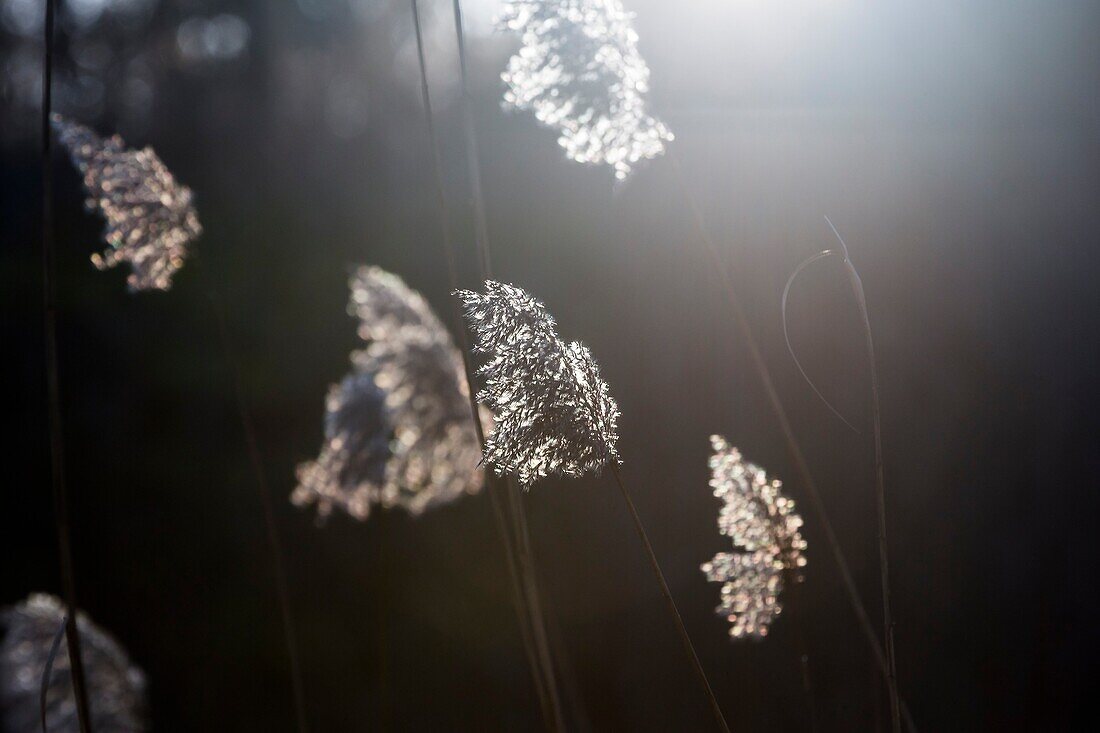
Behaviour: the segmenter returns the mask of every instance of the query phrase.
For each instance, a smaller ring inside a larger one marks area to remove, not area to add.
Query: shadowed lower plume
[[[54,638],[65,614],[64,605],[55,597],[44,594],[34,594],[18,605],[4,609],[0,615],[3,637],[0,647],[0,718],[3,730],[25,732],[40,731],[40,696],[43,674]],[[93,727],[95,733],[137,733],[145,730],[145,678],[116,640],[81,613],[77,617]],[[48,684],[46,720],[49,733],[75,733],[79,730],[68,655],[63,648],[55,657]]]
[[[368,518],[372,505],[403,508],[413,515],[481,489],[480,448],[471,415],[462,361],[451,337],[420,294],[406,286],[400,278],[377,267],[362,267],[352,276],[349,312],[360,320],[358,333],[369,345],[351,354],[354,371],[330,390],[326,403],[324,444],[317,460],[298,466],[298,485],[290,498],[297,506],[317,505],[320,516],[325,518],[336,506],[359,520]],[[491,425],[492,415],[482,408],[482,425]]]
[[[700,567],[710,581],[721,582],[721,605],[715,610],[731,622],[730,636],[735,639],[747,637],[763,638],[782,609],[779,599],[786,577],[801,581],[800,569],[806,565],[804,551],[807,546],[799,531],[804,522],[794,510],[794,502],[780,494],[781,484],[777,479],[769,481],[764,470],[744,460],[739,451],[720,436],[710,436],[714,452],[709,462],[712,473],[710,484],[715,496],[723,500],[718,521],[721,534],[730,537],[736,551],[720,553]]]
[[[60,141],[69,152],[74,164],[81,172],[87,196],[86,205],[89,210],[98,210],[106,221],[104,240],[110,246],[104,253],[92,255],[92,262],[100,269],[111,268],[126,261],[132,267],[127,282],[131,290],[170,289],[173,274],[182,267],[190,244],[202,231],[189,188],[178,183],[150,146],[140,150],[128,149],[119,135],[102,138],[88,128],[54,114],[51,121]]]

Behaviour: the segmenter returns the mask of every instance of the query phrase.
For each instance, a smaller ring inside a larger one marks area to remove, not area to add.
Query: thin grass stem
[[[40,685],[39,704],[40,722],[42,733],[48,733],[47,719],[48,701],[48,696],[52,675],[53,666],[66,630],[68,615],[64,615],[59,624],[51,643],[41,677]]]
[[[632,499],[622,480],[618,466],[611,462],[610,471],[622,495],[643,545],[652,570],[659,584],[662,595],[675,622],[684,649],[692,664],[694,670],[711,706],[715,719],[722,731],[729,733],[729,728],[695,650],[659,564],[646,531]]]
[[[794,624],[799,654],[799,660],[802,686],[807,706],[807,714],[811,733],[815,733],[819,730],[815,691],[810,665],[809,649],[805,631],[804,608],[801,597],[801,584],[798,580],[794,569],[788,568],[785,573],[785,586],[789,588],[791,612],[794,616]]]
[[[886,507],[881,422],[881,405],[878,375],[872,333],[865,296],[860,277],[850,259],[846,244],[830,220],[825,216],[826,221],[841,245],[843,259],[850,285],[860,313],[869,364],[872,405],[872,415],[874,442],[875,488],[878,529],[878,543],[883,611],[886,646],[887,683],[891,710],[892,733],[901,733],[901,714],[896,672],[896,654],[894,640],[894,624],[891,611]]]
[[[508,488],[500,478],[486,474],[486,480],[496,526],[505,550],[514,607],[516,611],[523,644],[529,667],[539,700],[544,724],[551,731],[562,730],[555,721],[559,719],[555,714],[554,704],[550,696],[540,656],[538,652],[533,630],[532,612],[529,606],[519,567],[517,541],[509,529],[506,514],[507,499],[505,498]]]
[[[234,399],[263,513],[268,547],[271,558],[280,613],[282,630],[289,663],[296,723],[299,733],[308,733],[308,725],[303,678],[297,637],[289,597],[289,590],[280,533],[276,522],[272,494],[264,469],[256,431],[248,405],[240,365],[235,352],[222,302],[212,293],[212,300],[218,325],[219,341],[232,378]]]
[[[460,0],[452,0],[453,13],[457,47],[460,65],[461,95],[464,133],[466,144],[468,178],[474,212],[475,243],[477,248],[483,279],[492,279],[492,271],[485,203],[482,184],[479,149],[474,121],[472,99],[468,77],[468,67],[464,28]]]
[[[52,79],[55,33],[55,0],[45,0],[43,83],[41,108],[42,236],[44,311],[44,331],[52,492],[56,537],[66,609],[66,636],[78,722],[81,733],[91,733],[92,727],[77,619],[78,609],[64,463],[65,459],[60,390],[57,328],[56,263],[53,218],[53,182],[50,116],[52,103]]]
[[[520,575],[527,601],[533,632],[535,649],[538,655],[556,721],[557,730],[566,730],[557,683],[535,571],[533,550],[531,546],[529,528],[522,503],[522,493],[513,479],[508,478],[506,490],[507,505],[513,521]]]

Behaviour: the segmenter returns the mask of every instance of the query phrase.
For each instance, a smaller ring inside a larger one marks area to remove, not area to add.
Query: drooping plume
[[[189,188],[178,183],[150,146],[140,150],[128,149],[119,135],[102,138],[88,128],[54,114],[51,120],[61,142],[68,150],[74,164],[82,174],[89,210],[98,210],[106,221],[104,238],[109,247],[104,253],[92,255],[93,264],[100,269],[112,268],[121,262],[128,262],[132,271],[127,280],[130,290],[169,289],[173,274],[182,267],[189,245],[202,231]]]
[[[489,280],[485,284],[485,294],[462,290],[456,293],[463,303],[467,322],[477,339],[477,350],[488,356],[477,372],[484,377],[484,388],[477,397],[495,412],[495,431],[486,437],[485,460],[499,475],[513,475],[526,487],[538,479],[555,473],[575,477],[621,459],[616,451],[618,408],[588,349],[578,342],[564,343],[557,334],[554,321],[542,304],[520,288]]]
[[[327,516],[336,506],[357,519],[366,519],[373,505],[400,506],[413,515],[481,488],[480,447],[472,419],[462,361],[451,337],[422,297],[396,276],[375,267],[362,267],[352,276],[349,312],[360,319],[359,334],[369,345],[352,354],[353,372],[330,390],[326,403],[325,440],[318,460],[298,466],[298,485],[291,498],[298,507],[316,503],[321,516]],[[482,425],[491,424],[492,415],[482,410]]]
[[[806,564],[804,553],[807,545],[800,533],[802,519],[794,510],[794,502],[781,494],[781,482],[769,479],[763,469],[742,459],[740,452],[720,436],[710,436],[713,452],[709,462],[712,473],[710,484],[715,496],[723,500],[718,521],[720,532],[731,539],[735,552],[722,552],[700,567],[709,580],[723,583],[718,614],[727,617],[731,623],[730,636],[736,639],[746,637],[763,638],[782,607],[779,598],[786,577],[801,581],[800,571]]]
[[[43,674],[53,639],[65,614],[65,606],[57,599],[47,594],[33,594],[25,601],[0,613],[3,636],[0,646],[0,720],[4,731],[37,731],[40,727],[40,693]],[[145,730],[145,679],[143,673],[131,663],[126,653],[114,638],[94,624],[81,612],[77,618],[93,728],[98,733],[138,733]],[[47,691],[47,728],[52,733],[76,733],[79,729],[68,655],[63,644],[54,660]]]
[[[620,0],[513,0],[505,4],[497,25],[521,33],[522,47],[510,60],[502,78],[508,87],[504,96],[505,105],[518,110],[531,110],[540,122],[559,131],[559,142],[569,158],[577,162],[610,165],[619,181],[626,178],[637,163],[660,155],[673,136],[669,129],[646,111],[649,69],[637,49],[638,36],[633,26],[633,14],[624,9]]]

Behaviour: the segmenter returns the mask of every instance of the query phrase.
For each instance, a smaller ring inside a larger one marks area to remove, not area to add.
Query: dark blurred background
[[[523,730],[540,726],[488,502],[480,495],[417,518],[377,512],[363,525],[339,516],[323,527],[287,502],[296,464],[317,455],[325,389],[346,372],[356,324],[345,313],[349,267],[372,262],[397,273],[449,315],[408,2],[397,0],[204,1],[63,0],[59,31],[58,110],[139,146],[149,144],[196,194],[205,233],[169,293],[127,295],[123,272],[92,268],[103,222],[83,211],[78,178],[61,154],[55,155],[61,374],[79,592],[86,611],[121,640],[149,676],[153,730],[293,730],[286,662],[262,517],[209,294],[224,299],[285,541],[313,730]],[[866,288],[881,374],[899,681],[921,730],[1065,730],[1090,704],[1086,678],[1096,665],[1095,515],[1100,197],[1100,7],[1087,1],[866,3],[855,0],[631,0],[652,80],[652,108],[678,135],[671,147],[727,261],[876,624],[880,618],[865,356],[847,281],[835,261],[815,266],[792,291],[791,340],[824,394],[862,430],[858,435],[836,420],[800,377],[783,344],[779,294],[800,260],[833,243],[824,214],[843,232]],[[872,659],[692,221],[668,157],[654,160],[617,188],[609,171],[566,162],[553,133],[499,107],[499,73],[518,39],[492,31],[493,0],[464,1],[495,271],[545,301],[566,336],[588,343],[621,406],[623,470],[707,671],[734,730],[810,730],[799,668],[801,618],[822,731],[886,729],[889,709]],[[545,598],[560,647],[571,726],[578,730],[709,730],[712,724],[615,487],[607,478],[540,482],[525,499]],[[0,238],[6,487],[0,516],[1,604],[59,586],[48,484],[38,214],[41,2],[0,0]],[[720,433],[779,478],[801,505],[809,547],[805,584],[764,643],[731,643],[699,564],[722,548],[706,463],[709,434]],[[464,285],[477,285],[449,2],[424,0],[430,73]]]

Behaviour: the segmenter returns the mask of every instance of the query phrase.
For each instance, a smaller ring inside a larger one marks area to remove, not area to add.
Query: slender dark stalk
[[[530,534],[522,502],[522,492],[513,479],[509,477],[506,486],[506,505],[512,517],[520,575],[532,625],[534,646],[543,670],[544,680],[556,719],[556,725],[559,730],[565,730],[565,726],[550,647],[535,574],[533,552],[530,541]]]
[[[461,94],[467,168],[473,214],[475,241],[482,281],[493,277],[485,203],[482,184],[479,149],[475,127],[469,81],[464,28],[460,2],[453,0],[452,5],[461,76]],[[533,553],[530,546],[528,525],[523,504],[523,493],[509,481],[509,497],[513,500],[507,503],[517,532],[517,549],[522,582],[530,606],[532,627],[551,697],[556,701],[559,697],[547,630],[534,565]],[[560,701],[554,705],[561,719]]]
[[[419,8],[417,0],[410,0],[413,19],[420,80],[422,103],[425,115],[426,129],[433,157],[433,169],[436,198],[439,211],[442,242],[450,286],[455,290],[459,288],[455,249],[452,241],[449,209],[446,199],[441,150],[435,124],[427,73],[422,27]],[[456,305],[452,310],[456,314],[459,337],[464,339],[465,330],[462,326],[461,313]],[[475,400],[473,403],[475,427],[481,437],[482,430]],[[463,348],[462,353],[466,357],[467,349]],[[471,388],[471,396],[476,393]]]
[[[460,0],[452,0],[455,29],[461,76],[461,94],[463,117],[463,125],[466,144],[468,176],[474,212],[475,240],[484,278],[489,279],[492,273],[485,205],[481,179],[480,156],[474,122],[472,102],[468,78],[468,69],[464,30]]]
[[[81,733],[88,733],[92,730],[77,619],[77,599],[64,466],[64,443],[60,391],[57,328],[57,308],[55,274],[55,248],[53,224],[53,180],[51,160],[51,139],[50,118],[52,102],[52,78],[54,47],[55,0],[45,0],[43,85],[41,111],[42,171],[42,234],[44,313],[44,330],[52,491],[56,534],[63,592],[67,609],[66,636],[78,722]]]
[[[545,615],[547,634],[554,664],[554,669],[560,681],[562,700],[568,714],[568,720],[576,731],[588,732],[592,730],[592,723],[582,703],[576,674],[568,653],[559,620],[555,613],[551,612]]]
[[[811,733],[817,733],[818,729],[815,695],[809,663],[809,658],[808,654],[804,653],[800,655],[800,662],[802,677],[803,688],[807,701],[808,712]]]
[[[518,614],[530,669],[539,697],[545,722],[551,730],[564,731],[564,723],[551,669],[543,667],[548,656],[542,653],[535,622],[532,604],[538,598],[524,590],[528,584],[523,579],[530,576],[517,561],[520,539],[518,533],[513,538],[509,533],[504,512],[509,500],[501,501],[500,494],[508,492],[508,486],[499,486],[487,473],[486,479],[497,525],[508,560],[515,606]],[[435,125],[428,82],[421,21],[417,0],[410,0],[413,18],[421,85],[422,101],[425,113],[427,131],[432,150],[435,187],[440,219],[443,247],[451,289],[456,291],[459,287],[455,249],[451,239],[449,209],[446,200],[441,151]],[[470,358],[470,350],[457,301],[452,298],[452,311],[464,366],[472,417],[480,444],[484,452],[484,432],[476,399],[476,390]],[[482,259],[482,267],[487,267],[487,260]]]
[[[716,698],[700,662],[659,564],[646,531],[632,499],[623,482],[617,465],[613,461],[610,465],[610,470],[626,504],[644,548],[652,570],[659,584],[662,595],[667,604],[680,636],[682,644],[703,689],[709,701],[716,720],[721,730],[729,733],[729,729]]]
[[[848,562],[841,547],[821,496],[772,379],[769,368],[764,360],[725,263],[707,227],[701,211],[683,176],[679,161],[674,151],[669,149],[668,156],[680,188],[686,200],[696,232],[712,262],[712,269],[718,275],[742,340],[748,351],[752,365],[761,383],[770,406],[779,425],[799,479],[806,491],[840,574],[850,604],[884,676],[889,676],[889,666],[881,644],[861,598]],[[913,733],[917,731],[904,701],[899,699],[899,703],[908,728]]]
[[[873,666],[871,673],[871,679],[876,693],[872,697],[872,720],[874,733],[880,733],[884,730],[883,721],[882,695],[879,687],[884,681],[880,675],[880,671],[876,660],[872,658]]]
[[[63,637],[65,633],[68,618],[66,614],[62,619],[52,640],[41,677],[39,702],[40,722],[42,733],[48,733],[47,720],[48,695],[52,674],[53,666]]]
[[[386,534],[387,525],[390,521],[389,512],[383,511],[372,517],[367,551],[372,559],[376,574],[371,583],[373,603],[368,611],[377,651],[376,677],[373,685],[377,700],[370,723],[363,726],[382,731],[393,730],[390,679],[388,619],[386,599],[390,594],[390,575],[387,571],[388,560]]]
[[[512,597],[530,673],[538,696],[544,724],[551,731],[562,729],[555,726],[555,707],[548,691],[545,674],[537,648],[533,630],[532,613],[528,601],[528,596],[523,589],[516,545],[517,539],[512,536],[505,513],[507,487],[502,480],[486,472],[486,482],[498,533],[504,547]]]
[[[858,273],[851,261],[845,242],[827,216],[826,221],[839,241],[851,288],[859,310],[865,335],[865,342],[869,364],[872,402],[872,414],[874,441],[875,486],[878,527],[878,542],[883,610],[886,646],[887,681],[891,710],[892,733],[901,733],[901,715],[896,673],[896,655],[894,641],[894,624],[891,613],[886,508],[880,408],[880,393],[873,340],[864,290]]]
[[[255,477],[257,491],[263,510],[268,545],[271,557],[284,637],[289,663],[296,723],[299,733],[308,733],[304,688],[297,638],[291,607],[281,539],[276,522],[272,494],[263,466],[257,435],[248,405],[239,362],[233,349],[227,321],[221,301],[211,295],[218,324],[219,339],[232,377],[235,402],[251,465]]]
[[[802,584],[799,580],[797,570],[789,567],[785,572],[785,585],[789,590],[791,604],[798,649],[800,649],[799,658],[802,686],[807,705],[807,714],[811,733],[817,733],[819,728],[815,694],[805,630],[804,609],[800,592]]]

